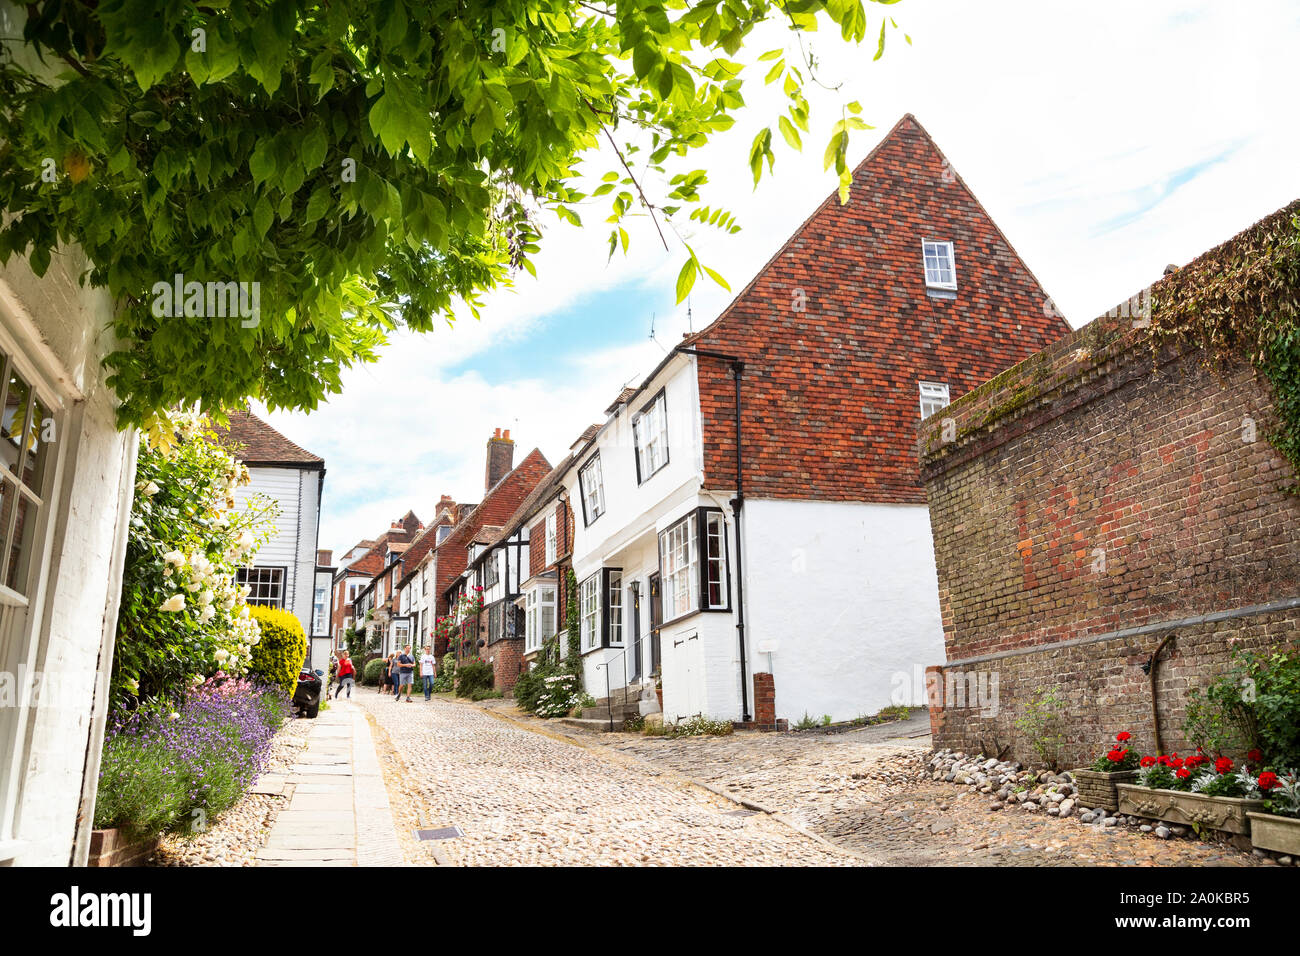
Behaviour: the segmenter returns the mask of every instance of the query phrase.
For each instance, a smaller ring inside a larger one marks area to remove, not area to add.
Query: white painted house
[[[808,716],[847,720],[887,707],[897,686],[942,653],[943,641],[933,549],[915,434],[922,418],[1069,331],[1063,320],[1043,310],[1046,294],[916,119],[904,117],[856,170],[848,204],[830,195],[712,324],[678,344],[636,389],[625,389],[564,479],[576,517],[572,565],[577,579],[586,687],[594,696],[659,674],[668,721],[699,715],[769,725]]]
[[[256,552],[252,567],[239,570],[237,580],[251,588],[247,602],[290,610],[301,620],[306,634],[311,636],[309,655],[313,667],[327,668],[331,645],[327,629],[317,634],[317,548],[321,497],[325,474],[324,460],[298,446],[260,419],[246,411],[231,412],[229,428],[220,430],[231,445],[237,446],[239,459],[248,467],[251,481],[235,495],[241,504],[259,493],[275,501],[279,508],[274,536]]]

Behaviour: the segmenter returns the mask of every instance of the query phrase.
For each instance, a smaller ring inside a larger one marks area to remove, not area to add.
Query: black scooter
[[[294,709],[298,717],[314,718],[318,716],[323,683],[324,671],[320,669],[312,670],[309,665],[304,665],[300,672],[292,701]]]

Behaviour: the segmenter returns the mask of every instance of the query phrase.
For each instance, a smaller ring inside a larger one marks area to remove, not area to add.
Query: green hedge
[[[280,609],[254,605],[249,605],[250,614],[258,623],[261,629],[261,639],[253,646],[250,676],[263,682],[277,686],[290,695],[294,692],[298,676],[307,657],[308,643],[302,624],[293,613]]]
[[[382,657],[377,657],[366,662],[364,666],[362,683],[366,685],[376,686],[380,684],[384,668],[387,664],[387,660]]]
[[[493,669],[488,663],[480,659],[473,659],[460,664],[456,671],[455,692],[457,697],[472,697],[475,693],[491,690],[493,683]]]

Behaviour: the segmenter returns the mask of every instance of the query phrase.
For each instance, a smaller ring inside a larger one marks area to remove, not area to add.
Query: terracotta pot
[[[1104,772],[1083,768],[1070,771],[1078,790],[1078,801],[1080,805],[1090,808],[1100,808],[1113,811],[1118,808],[1118,796],[1116,785],[1120,783],[1132,783],[1136,778],[1137,770],[1110,772]]]
[[[1274,851],[1293,856],[1300,856],[1300,818],[1287,817],[1255,812],[1249,812],[1251,842],[1256,848]]]
[[[1251,832],[1250,812],[1263,810],[1264,800],[1258,799],[1208,796],[1203,794],[1159,789],[1151,789],[1129,784],[1118,784],[1119,812],[1123,814],[1151,818],[1182,825],[1194,825],[1235,834],[1247,834]]]
[[[92,830],[87,867],[128,867],[143,866],[161,842],[161,837],[156,837],[132,841],[118,828]]]
[[[655,689],[656,696],[658,701],[660,713],[664,712],[663,711],[663,692],[662,687],[657,686]]]

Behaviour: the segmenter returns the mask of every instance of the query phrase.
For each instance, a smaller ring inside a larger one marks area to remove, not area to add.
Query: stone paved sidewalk
[[[467,865],[861,865],[864,861],[764,814],[750,812],[681,777],[509,722],[468,704],[437,699],[396,702],[366,688],[354,700],[372,714],[397,760],[388,779],[398,819],[433,828],[459,826],[465,836],[437,842],[437,852],[445,863]],[[432,862],[430,844],[414,844],[411,851]]]
[[[315,718],[304,750],[282,783],[289,803],[276,817],[267,842],[257,853],[258,866],[311,866],[392,865],[403,861],[369,725],[363,711],[351,701],[339,698]]]

